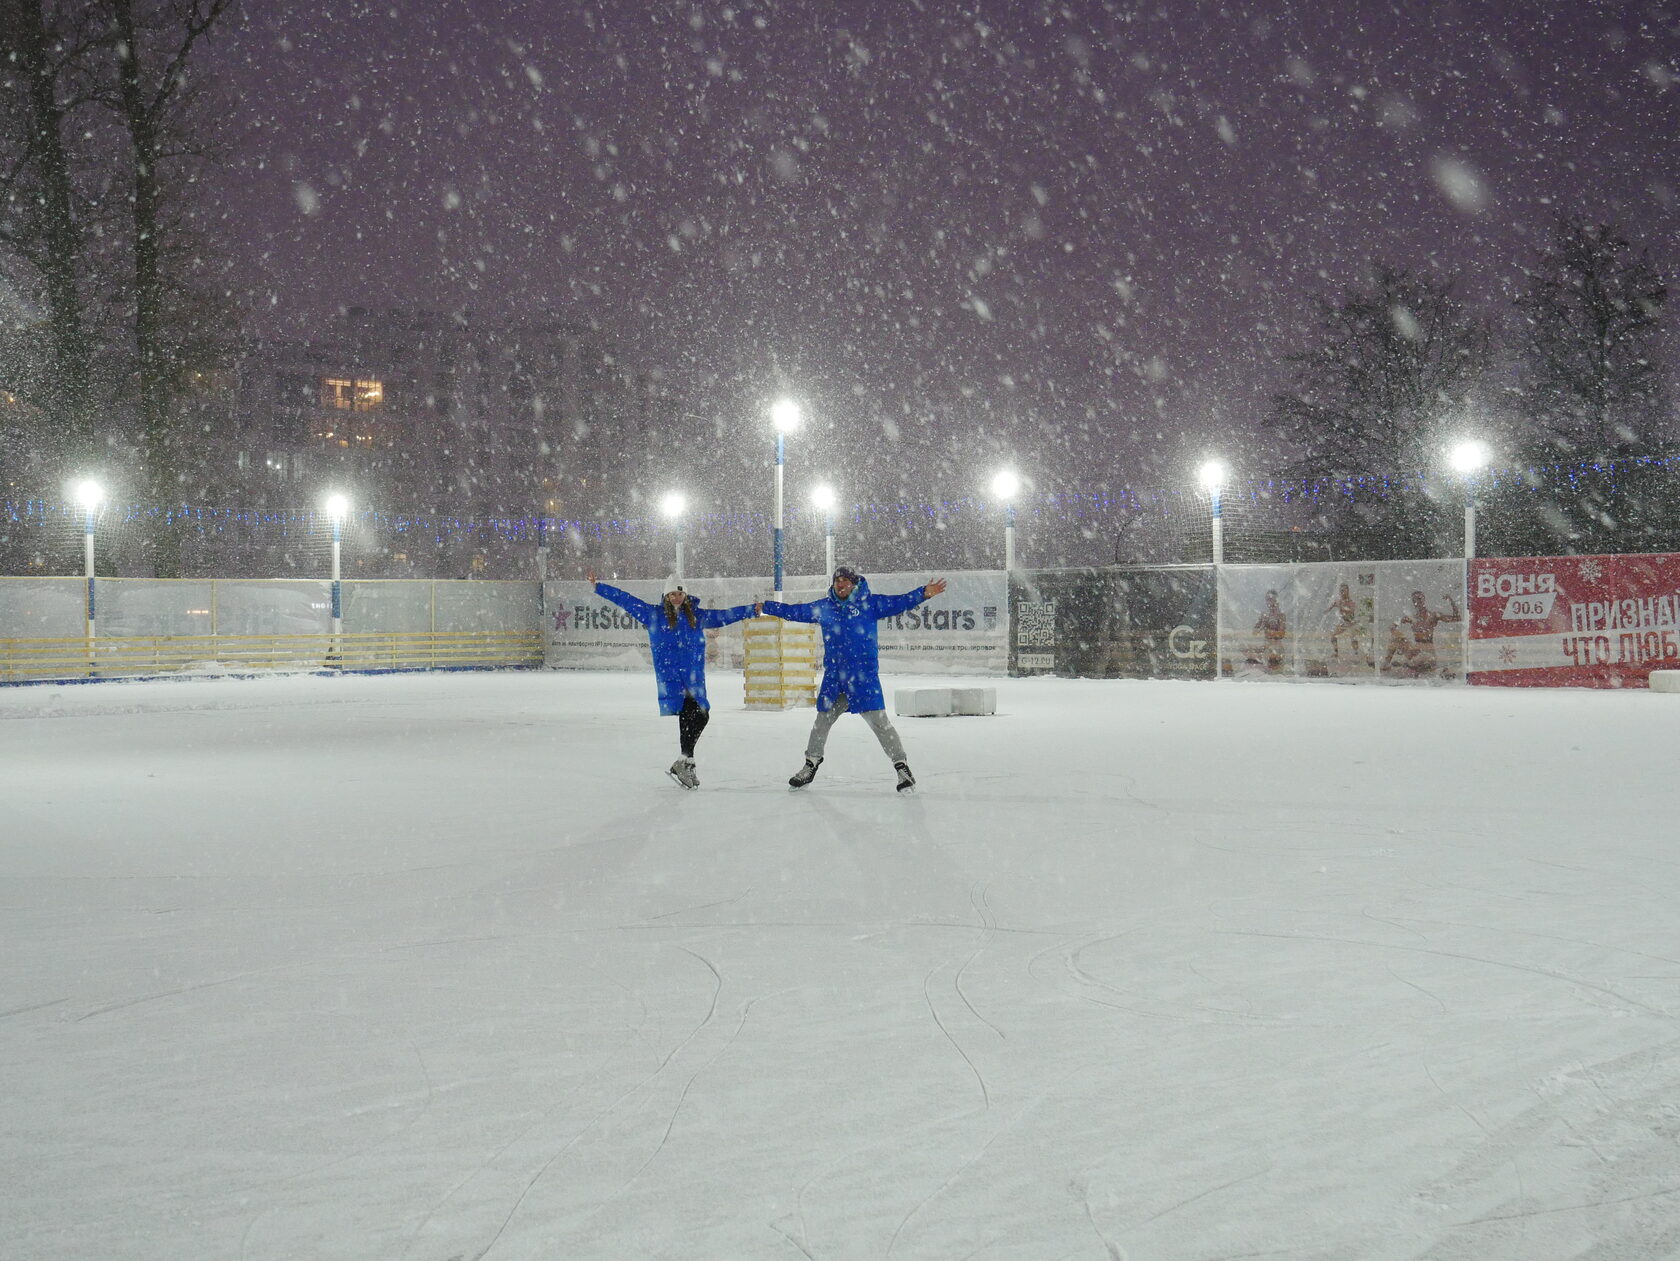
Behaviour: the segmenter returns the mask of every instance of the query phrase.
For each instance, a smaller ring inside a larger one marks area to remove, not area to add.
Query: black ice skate
[[[898,776],[896,788],[900,793],[914,788],[916,781],[907,764],[903,762],[898,762],[894,764]]]
[[[814,759],[806,758],[803,765],[796,774],[788,780],[791,789],[800,789],[811,783],[814,779],[822,759]]]
[[[682,788],[691,790],[698,788],[699,783],[695,769],[695,764],[692,758],[683,757],[674,762],[667,772]]]

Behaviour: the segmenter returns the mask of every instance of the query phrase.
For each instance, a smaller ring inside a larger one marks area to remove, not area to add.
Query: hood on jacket
[[[843,600],[837,594],[832,582],[827,593],[830,598],[841,604],[847,604],[859,596],[867,596],[870,592],[868,580],[860,575],[850,595]]]

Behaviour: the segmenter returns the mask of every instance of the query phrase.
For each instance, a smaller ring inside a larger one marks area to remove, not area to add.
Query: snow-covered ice
[[[737,677],[716,675],[696,794],[665,779],[676,741],[647,674],[532,673],[143,683],[0,690],[0,1081],[0,1255],[22,1258],[829,1259],[1606,1259],[1680,1256],[1680,839],[1673,806],[1680,697],[1628,693],[998,680],[998,716],[899,721],[921,789],[903,797],[863,723],[842,720],[816,785],[790,795],[809,714],[744,712]]]

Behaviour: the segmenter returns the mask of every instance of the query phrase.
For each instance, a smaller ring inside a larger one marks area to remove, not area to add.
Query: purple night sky
[[[1461,294],[1498,309],[1557,210],[1613,219],[1672,277],[1680,238],[1680,11],[1670,4],[1522,3],[972,4],[929,0],[554,4],[538,0],[413,0],[330,4],[269,0],[223,35],[217,63],[234,95],[233,165],[216,177],[219,234],[259,323],[295,332],[344,305],[423,305],[513,315],[544,309],[598,325],[635,365],[661,370],[691,416],[688,442],[762,462],[765,401],[784,389],[803,397],[817,422],[803,453],[812,464],[846,463],[872,479],[963,493],[978,461],[1012,454],[1043,482],[1160,484],[1215,445],[1258,466],[1276,453],[1237,449],[1251,435],[1316,299],[1357,281],[1373,256],[1453,278]]]

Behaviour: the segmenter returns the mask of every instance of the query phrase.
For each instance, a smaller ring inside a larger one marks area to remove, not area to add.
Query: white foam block
[[[929,689],[894,689],[894,706],[896,715],[921,717],[932,716],[949,716],[953,711],[952,688],[933,688]]]
[[[1649,673],[1649,686],[1651,691],[1673,693],[1680,693],[1680,670],[1654,670]]]
[[[996,713],[996,688],[979,687],[977,688],[955,688],[951,689],[953,699],[952,712],[958,715],[991,715]]]

